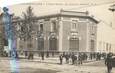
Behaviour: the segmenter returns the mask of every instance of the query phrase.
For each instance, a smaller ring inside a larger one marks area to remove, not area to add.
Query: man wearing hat
[[[106,61],[105,59],[105,64],[107,67],[108,73],[111,73],[112,67],[112,55],[114,54],[110,53],[107,55]]]

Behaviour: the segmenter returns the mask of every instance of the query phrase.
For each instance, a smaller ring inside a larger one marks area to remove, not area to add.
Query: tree
[[[27,45],[27,50],[29,50],[29,51],[33,49],[31,49],[32,47],[32,42],[31,44],[33,37],[34,35],[35,37],[36,31],[36,27],[35,29],[36,25],[37,21],[36,22],[36,17],[34,16],[33,9],[31,6],[29,6],[26,11],[27,12],[22,12],[22,18],[20,17],[13,17],[16,18],[12,20],[14,20],[14,24],[15,34],[18,39],[19,37],[21,41],[25,41],[23,42],[27,44],[26,47]],[[15,24],[16,22],[16,26]],[[26,49],[25,47],[24,49]]]
[[[36,23],[35,17],[36,18],[34,15],[33,10],[32,12],[33,8],[30,6],[29,6],[26,11],[26,13],[23,12],[23,20],[22,18],[23,22],[22,24],[23,26],[22,25],[21,30],[23,34],[24,37],[22,38],[27,41],[28,41],[28,45],[27,43],[28,49],[33,47],[32,46],[31,40],[33,39],[33,35],[37,32],[34,31],[37,29],[34,28]]]
[[[21,38],[19,39],[24,42],[24,43],[28,45],[25,45],[28,47],[23,49],[27,49],[29,52],[29,54],[32,54],[31,50],[32,52],[32,46],[33,46],[32,42],[33,38],[38,37],[36,38],[41,37],[41,35],[43,32],[38,31],[38,25],[35,24],[37,24],[37,20],[36,17],[33,12],[33,8],[30,6],[29,6],[26,11],[27,12],[22,12],[22,18],[20,17],[13,17],[16,18],[12,20],[14,20],[14,26],[15,34],[17,38]],[[15,24],[16,22],[16,26]]]

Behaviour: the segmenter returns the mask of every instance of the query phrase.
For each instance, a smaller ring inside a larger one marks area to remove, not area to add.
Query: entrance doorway
[[[70,38],[69,41],[69,46],[70,46],[69,50],[72,51],[79,51],[79,39],[77,38]]]
[[[52,50],[57,51],[57,38],[53,37],[55,38],[50,38],[49,41],[49,50]]]

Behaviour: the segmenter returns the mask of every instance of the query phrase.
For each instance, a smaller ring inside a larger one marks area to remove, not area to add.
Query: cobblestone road
[[[87,63],[84,63],[84,64],[80,66],[81,65],[77,66],[69,64],[65,64],[61,65],[58,64],[58,59],[52,58],[54,59],[48,58],[50,59],[47,59],[43,61],[42,61],[39,59],[30,60],[22,59],[17,62],[19,65],[19,73],[107,73],[106,68],[104,64],[104,61],[95,61]],[[10,59],[6,58],[0,58],[0,73],[11,73]],[[115,68],[113,68],[112,73],[115,73]]]

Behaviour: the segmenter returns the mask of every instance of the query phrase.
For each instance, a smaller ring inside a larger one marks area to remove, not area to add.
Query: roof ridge
[[[85,12],[81,11],[83,12],[77,11],[70,11],[62,9],[60,9],[60,13],[63,12],[68,12],[79,13],[83,13],[88,14],[90,12],[87,11],[83,11]]]

